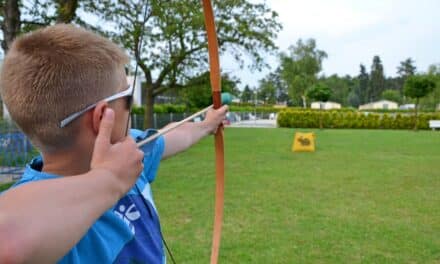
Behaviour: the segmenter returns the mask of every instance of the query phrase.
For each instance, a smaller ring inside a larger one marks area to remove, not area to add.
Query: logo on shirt
[[[135,234],[135,227],[133,223],[134,221],[138,220],[141,216],[134,203],[133,203],[126,207],[125,205],[121,204],[114,210],[114,213],[124,221],[127,225],[133,234]]]
[[[113,263],[123,264],[140,263],[164,263],[164,254],[159,219],[157,214],[153,206],[149,201],[144,199],[140,194],[130,194],[125,196],[116,204],[112,210],[119,220],[125,223],[128,228],[125,231],[133,234],[133,236],[124,246]]]

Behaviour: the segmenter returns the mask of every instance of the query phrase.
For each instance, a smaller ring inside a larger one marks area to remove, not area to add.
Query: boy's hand
[[[113,110],[108,107],[105,111],[101,121],[98,134],[95,143],[91,164],[91,170],[105,170],[117,179],[117,187],[121,194],[125,194],[135,183],[143,168],[143,164],[142,161],[144,156],[142,151],[138,149],[134,140],[128,136],[122,141],[112,145],[110,141],[111,136],[114,123],[115,115]]]
[[[218,128],[226,119],[226,115],[228,111],[228,105],[224,105],[218,109],[212,109],[207,112],[204,121],[203,121],[208,129],[209,133],[215,134]]]

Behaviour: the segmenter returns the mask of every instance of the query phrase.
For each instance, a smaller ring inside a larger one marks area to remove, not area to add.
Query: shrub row
[[[278,108],[271,106],[259,106],[245,105],[232,103],[228,109],[232,112],[242,112],[247,113],[255,111],[259,113],[276,113],[284,111],[303,111],[320,112],[320,109],[306,109],[299,107]],[[196,112],[201,109],[191,109],[184,105],[166,104],[154,104],[154,113],[189,113]],[[414,110],[363,110],[360,112],[371,113],[386,113],[392,115],[399,113],[404,114],[411,114]],[[146,112],[144,106],[135,106],[131,109],[133,114],[142,115]],[[350,113],[355,113],[359,110],[352,108],[341,108],[343,109],[331,110],[331,112]]]
[[[373,113],[351,112],[329,111],[311,111],[305,110],[301,111],[297,110],[287,110],[279,112],[277,122],[280,127],[297,128],[318,128],[320,117],[322,117],[324,128],[341,128],[364,129],[412,129],[414,126],[414,116],[411,114],[381,114]],[[429,120],[440,120],[440,113],[421,113],[419,116],[419,120],[418,125],[419,129],[429,129]]]
[[[179,113],[192,112],[193,109],[189,109],[184,105],[164,104],[158,104],[154,105],[154,112],[157,113]],[[143,106],[133,106],[132,109],[132,114],[141,115],[145,114],[145,107]]]
[[[247,113],[255,111],[259,113],[277,113],[286,109],[290,110],[294,110],[303,111],[305,108],[298,107],[278,108],[271,106],[260,106],[262,105],[256,107],[251,105],[245,105],[233,103],[229,106],[229,110],[232,112]],[[154,104],[154,113],[189,113],[196,112],[202,109],[191,109],[184,105],[162,104]],[[132,111],[133,114],[142,115],[145,113],[145,106],[133,106]],[[343,108],[333,111],[344,112],[353,112],[357,110],[351,108]],[[319,109],[307,109],[310,111],[319,111]]]
[[[235,112],[254,112],[254,109],[255,110],[260,113],[277,113],[281,111],[290,110],[294,110],[302,111],[306,110],[302,107],[291,107],[283,108],[275,107],[271,105],[261,105],[256,107],[252,105],[246,105],[234,103],[230,105],[230,111]],[[351,112],[358,111],[354,108],[341,108],[333,111],[344,112]],[[318,109],[312,109],[308,108],[307,110],[312,111],[321,111]]]
[[[196,112],[202,109],[191,109],[183,105],[161,104],[155,104],[154,107],[154,113],[189,113]],[[239,106],[232,104],[229,109],[232,112],[254,112],[255,107],[249,106]],[[256,108],[258,113],[273,113],[278,112],[281,110],[270,106],[259,106]],[[132,111],[133,114],[142,115],[145,113],[145,106],[133,106]]]
[[[389,114],[398,113],[412,113],[415,111],[412,109],[408,110],[400,109],[366,109],[362,110],[358,110],[361,112],[378,113],[391,113]],[[419,109],[418,112],[430,113],[434,112],[431,110],[423,109]]]

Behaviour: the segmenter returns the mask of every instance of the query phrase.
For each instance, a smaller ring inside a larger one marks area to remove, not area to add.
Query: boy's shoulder
[[[143,172],[141,178],[144,178],[147,182],[151,183],[155,180],[157,171],[164,152],[165,147],[164,136],[160,136],[152,141],[140,147],[140,148],[144,153],[144,167]],[[131,128],[130,134],[134,139],[137,142],[141,141],[145,139],[158,132],[157,130],[153,129],[148,129],[144,131],[136,130]]]
[[[143,130],[134,129],[130,129],[129,133],[135,140],[137,142],[139,141],[147,138],[158,132],[158,130],[154,129],[149,129],[142,131]]]
[[[141,146],[140,148],[144,153],[146,157],[147,158],[151,158],[150,155],[159,156],[161,159],[164,149],[164,144],[165,144],[163,136],[160,136],[155,139]],[[144,131],[134,129],[130,129],[130,136],[132,136],[136,142],[139,142],[146,139],[151,136],[159,132],[155,129],[148,129]]]
[[[41,156],[37,156],[28,163],[25,168],[21,178],[13,185],[10,187],[13,188],[23,184],[35,181],[45,180],[52,179],[60,178],[61,176],[56,175],[48,173],[42,171],[43,165],[43,160]]]

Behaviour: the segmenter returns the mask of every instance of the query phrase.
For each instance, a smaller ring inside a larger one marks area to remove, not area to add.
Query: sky
[[[440,63],[440,0],[432,0],[318,0],[299,1],[295,0],[266,0],[267,5],[279,14],[279,20],[283,26],[275,42],[281,51],[286,51],[289,46],[295,44],[299,38],[305,39],[312,38],[316,40],[318,49],[324,50],[328,54],[328,58],[323,62],[323,70],[320,74],[330,75],[335,74],[356,76],[359,72],[359,64],[364,64],[369,71],[374,56],[379,55],[383,63],[386,76],[396,76],[396,69],[400,62],[409,57],[413,59],[418,72],[427,71],[429,65]],[[232,73],[241,80],[241,89],[247,84],[253,87],[258,85],[258,81],[270,72],[270,68],[260,72],[252,72],[246,69],[239,69],[235,62],[226,56],[222,58],[223,71]],[[279,65],[277,57],[269,57],[268,61],[273,70]],[[250,0],[254,3],[265,0]]]

